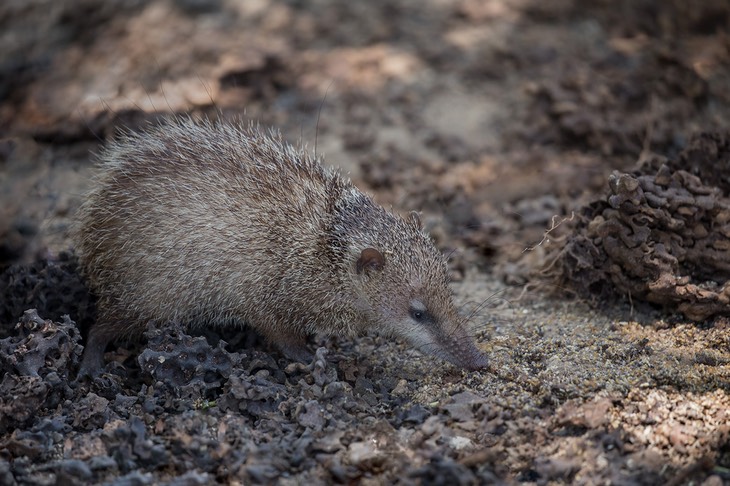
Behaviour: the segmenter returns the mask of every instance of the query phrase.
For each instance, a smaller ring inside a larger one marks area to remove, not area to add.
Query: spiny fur
[[[352,335],[368,329],[399,335],[441,357],[473,369],[459,354],[469,355],[474,363],[482,363],[456,312],[448,287],[445,260],[416,220],[402,218],[380,207],[332,168],[327,167],[303,149],[284,143],[277,132],[264,132],[254,125],[175,118],[139,134],[127,132],[100,154],[102,165],[97,185],[79,210],[73,237],[83,270],[98,298],[98,322],[92,332],[100,355],[109,339],[140,335],[148,321],[176,321],[193,325],[247,323],[285,350],[313,332]],[[413,299],[423,303],[438,322],[433,329],[422,330],[403,320]],[[383,271],[360,276],[354,267],[364,248],[375,248],[386,257]]]

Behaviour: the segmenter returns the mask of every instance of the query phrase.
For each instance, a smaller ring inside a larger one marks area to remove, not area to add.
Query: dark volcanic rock
[[[181,404],[181,400],[192,401],[209,397],[212,390],[222,387],[222,380],[229,377],[234,363],[238,361],[238,356],[225,351],[226,342],[220,340],[216,347],[211,346],[204,337],[192,337],[182,331],[181,326],[171,324],[160,328],[154,327],[147,331],[148,345],[138,358],[138,362],[142,370],[156,381],[165,386],[177,399],[174,403],[176,407],[188,407]]]
[[[4,373],[0,385],[0,428],[4,429],[20,424],[34,417],[41,408],[52,408],[73,394],[68,384],[71,371],[77,365],[82,349],[79,343],[80,337],[76,324],[65,315],[64,322],[60,323],[42,319],[35,310],[27,310],[16,326],[17,335],[0,340],[0,370]]]
[[[86,327],[92,322],[95,314],[93,298],[78,273],[76,259],[72,253],[64,252],[55,259],[46,259],[27,264],[16,264],[9,266],[0,275],[0,337],[8,335],[7,328],[2,327],[14,322],[27,309],[33,308],[46,318],[57,319],[66,314],[70,315],[79,326]]]
[[[728,135],[703,134],[695,138],[677,160],[666,160],[657,156],[630,174],[615,172],[609,179],[610,196],[586,207],[575,234],[570,237],[562,253],[560,263],[562,285],[570,286],[583,295],[605,295],[615,293],[661,305],[670,310],[679,311],[691,319],[702,320],[713,315],[730,315],[730,200],[727,196]]]

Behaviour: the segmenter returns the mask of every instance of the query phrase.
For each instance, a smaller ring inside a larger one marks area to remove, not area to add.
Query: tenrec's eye
[[[410,311],[410,315],[414,320],[419,321],[423,320],[425,313],[426,312],[422,311],[411,308]]]

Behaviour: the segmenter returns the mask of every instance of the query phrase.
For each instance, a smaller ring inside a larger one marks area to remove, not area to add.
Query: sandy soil
[[[179,1],[7,1],[0,4],[0,370],[0,484],[248,484],[252,483],[475,484],[730,484],[730,331],[728,165],[730,161],[730,7],[726,1],[631,1],[443,0],[385,2],[183,0]],[[136,129],[174,112],[213,117],[242,117],[279,128],[288,140],[310,146],[382,203],[399,211],[418,210],[440,248],[450,254],[455,293],[492,365],[486,372],[467,373],[374,334],[355,340],[312,338],[316,359],[307,366],[290,363],[249,333],[227,330],[194,335],[173,326],[149,330],[146,341],[110,349],[104,375],[92,383],[73,385],[86,330],[94,321],[94,304],[77,272],[67,228],[94,174],[94,153],[122,127]]]

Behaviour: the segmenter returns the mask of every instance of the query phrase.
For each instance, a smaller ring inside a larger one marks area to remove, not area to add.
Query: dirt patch
[[[123,484],[297,483],[542,484],[719,484],[730,482],[730,349],[726,311],[727,132],[730,128],[730,9],[724,0],[545,2],[527,0],[438,2],[116,1],[75,0],[46,3],[6,2],[0,6],[0,335],[0,480],[3,484],[100,483]],[[93,153],[124,125],[135,129],[171,113],[248,118],[280,129],[290,142],[304,141],[384,204],[405,212],[414,208],[450,260],[456,295],[492,365],[487,372],[465,373],[383,337],[370,335],[353,340],[312,338],[313,362],[292,365],[247,331],[207,332],[199,336],[176,326],[149,329],[144,343],[120,343],[108,352],[101,379],[73,385],[87,327],[94,322],[93,303],[75,269],[67,228],[85,191],[93,182]],[[559,286],[579,291],[582,299],[557,298],[535,273],[547,267],[563,276]]]

